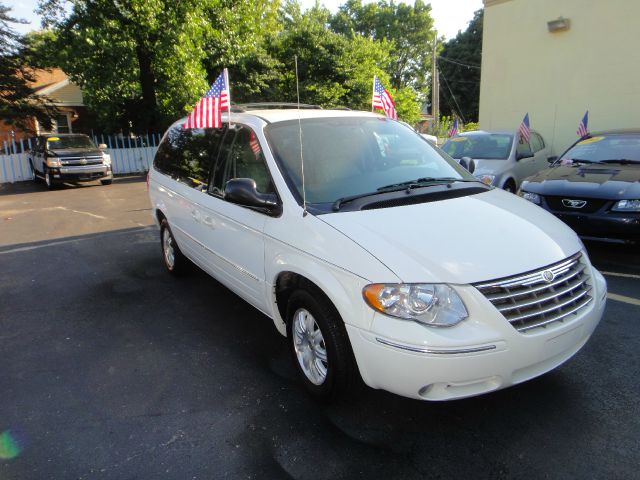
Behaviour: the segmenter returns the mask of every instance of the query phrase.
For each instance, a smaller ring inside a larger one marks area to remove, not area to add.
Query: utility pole
[[[432,70],[432,104],[433,126],[437,128],[439,121],[439,74],[437,66],[437,30],[435,33],[433,47]]]

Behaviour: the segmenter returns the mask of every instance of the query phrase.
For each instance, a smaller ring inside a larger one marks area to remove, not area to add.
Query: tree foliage
[[[482,53],[483,10],[478,10],[464,32],[459,32],[457,36],[445,44],[440,54],[439,69],[441,73],[441,84],[440,95],[443,100],[441,104],[441,112],[446,115],[461,114],[467,122],[477,121],[479,112],[480,78],[480,68]]]
[[[362,0],[348,0],[331,20],[331,25],[333,30],[344,35],[360,35],[377,40],[391,42],[391,60],[388,71],[392,86],[397,89],[410,86],[419,92],[427,92],[430,75],[433,43],[435,38],[430,4],[425,4],[423,0],[416,0],[414,5],[383,0],[363,5]]]
[[[86,104],[96,113],[103,128],[111,130],[130,124],[133,130],[159,129],[188,112],[223,68],[229,68],[232,101],[296,101],[294,57],[298,56],[301,101],[329,107],[342,106],[370,110],[373,75],[377,75],[394,95],[400,116],[411,123],[418,120],[421,89],[424,85],[423,70],[429,63],[410,47],[433,38],[429,6],[418,0],[415,7],[380,2],[375,13],[383,18],[373,31],[363,32],[341,28],[328,10],[319,5],[303,12],[297,0],[214,0],[73,0],[66,9],[64,0],[40,0],[40,11],[51,31],[31,35],[28,39],[35,52],[33,61],[56,63],[84,90]],[[359,1],[350,0],[350,11],[363,8]]]
[[[11,9],[0,2],[0,119],[10,125],[14,125],[19,129],[27,131],[31,129],[30,118],[35,118],[46,128],[50,128],[52,117],[55,113],[55,108],[49,107],[44,104],[42,97],[35,96],[29,83],[35,80],[33,69],[27,67],[24,60],[26,53],[26,48],[21,38],[11,26],[22,22],[11,16]]]

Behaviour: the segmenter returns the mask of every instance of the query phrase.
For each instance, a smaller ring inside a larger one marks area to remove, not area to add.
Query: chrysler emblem
[[[545,270],[542,274],[543,279],[548,283],[552,282],[554,280],[555,276],[555,274],[550,270]]]
[[[563,198],[562,203],[565,207],[579,209],[577,208],[582,208],[588,203],[584,200],[564,199]]]

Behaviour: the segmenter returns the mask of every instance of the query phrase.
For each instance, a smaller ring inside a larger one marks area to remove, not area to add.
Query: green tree
[[[445,115],[461,115],[466,122],[477,122],[479,113],[480,77],[480,69],[482,53],[483,10],[478,10],[464,32],[459,32],[456,37],[445,44],[440,54],[439,62],[440,82],[441,112]]]
[[[46,106],[42,98],[34,95],[28,83],[35,81],[34,72],[25,64],[26,48],[21,38],[11,26],[22,22],[11,16],[11,9],[0,2],[0,120],[10,125],[14,125],[21,130],[29,131],[32,126],[30,122],[30,118],[36,118],[43,127],[50,128],[52,117],[55,113],[55,108]]]
[[[383,0],[373,3],[363,5],[362,0],[348,0],[330,21],[332,30],[347,36],[360,35],[377,40],[385,40],[392,43],[391,52],[391,59],[388,70],[392,86],[397,89],[412,86],[417,93],[425,94],[429,88],[432,51],[435,34],[430,4],[425,4],[423,0],[416,0],[414,5]]]
[[[186,105],[193,104],[207,87],[203,62],[205,55],[202,39],[209,27],[202,9],[203,2],[192,0],[176,2],[169,0],[77,0],[73,2],[70,11],[66,9],[64,0],[41,0],[40,11],[46,24],[54,27],[56,31],[55,41],[50,48],[67,51],[60,58],[61,68],[83,89],[87,106],[97,114],[99,121],[105,129],[114,130],[128,123],[136,130],[162,129],[172,120],[184,113]]]

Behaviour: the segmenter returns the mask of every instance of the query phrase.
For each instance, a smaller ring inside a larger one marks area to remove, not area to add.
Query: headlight
[[[450,286],[443,284],[370,284],[363,289],[363,296],[367,304],[375,310],[390,316],[419,322],[429,326],[442,327],[448,327],[456,325],[467,317],[468,313],[461,298]]]
[[[103,164],[106,165],[111,165],[111,159],[109,154],[103,152],[102,154],[103,160]]]
[[[613,206],[612,211],[625,212],[640,212],[640,200],[620,200]]]
[[[486,185],[492,185],[495,178],[495,175],[477,175],[476,178]]]
[[[525,199],[535,204],[540,205],[541,203],[541,199],[539,195],[539,194],[534,193],[530,192],[521,191],[521,196]]]
[[[60,159],[54,157],[50,157],[46,159],[46,165],[49,167],[59,167],[61,166],[61,162]]]

